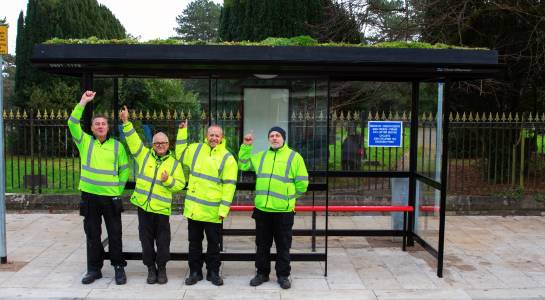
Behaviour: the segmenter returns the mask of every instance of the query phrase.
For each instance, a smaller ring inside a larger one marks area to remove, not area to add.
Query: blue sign
[[[401,147],[402,145],[403,121],[368,121],[368,147]]]

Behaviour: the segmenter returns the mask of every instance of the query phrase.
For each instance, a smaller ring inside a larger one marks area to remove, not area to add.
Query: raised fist
[[[120,112],[119,116],[123,124],[124,123],[128,122],[129,113],[126,105],[124,105],[122,110]]]
[[[245,135],[243,139],[245,141],[243,141],[245,145],[252,145],[253,143],[254,138],[253,133],[253,131]]]
[[[96,92],[90,91],[88,90],[84,92],[81,98],[80,103],[85,104],[93,100],[96,94]]]

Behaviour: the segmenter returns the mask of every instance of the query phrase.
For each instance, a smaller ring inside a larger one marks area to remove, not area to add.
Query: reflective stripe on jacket
[[[226,142],[224,138],[214,149],[210,147],[207,142],[201,143],[195,143],[188,145],[187,140],[187,128],[178,129],[176,145],[176,156],[184,165],[189,167],[190,173],[188,181],[188,189],[184,203],[184,216],[193,220],[216,223],[221,223],[220,217],[227,217],[235,193],[238,170],[237,163],[233,156],[225,147]]]
[[[73,111],[68,120],[68,127],[79,152],[81,164],[79,190],[97,195],[110,196],[118,196],[122,194],[129,176],[128,157],[124,147],[120,142],[110,137],[103,143],[83,131],[80,125],[80,120],[83,113],[84,107],[78,104]]]
[[[176,192],[181,191],[185,185],[185,179],[181,165],[170,152],[163,156],[156,155],[155,151],[144,146],[142,141],[136,132],[131,122],[123,123],[123,129],[128,147],[138,165],[138,169],[135,173],[136,177],[136,187],[130,199],[130,202],[148,212],[166,215],[171,215],[172,194]],[[168,179],[164,182],[161,181],[161,174],[166,170],[169,175]]]
[[[309,183],[308,178],[308,174],[302,155],[291,149],[285,144],[277,150],[270,149],[266,151],[262,151],[252,155],[253,146],[242,144],[239,152],[239,165],[241,170],[252,170],[256,172],[256,180],[255,203],[256,208],[268,212],[289,212],[294,211],[296,199],[306,192]]]

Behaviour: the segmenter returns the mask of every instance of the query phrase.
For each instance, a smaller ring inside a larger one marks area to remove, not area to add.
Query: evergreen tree
[[[26,108],[36,105],[51,105],[51,108],[65,108],[65,104],[58,101],[65,99],[72,99],[77,96],[79,89],[79,82],[74,79],[60,78],[56,76],[39,72],[31,66],[30,61],[33,50],[33,45],[43,42],[53,37],[64,38],[86,38],[92,36],[105,39],[125,38],[125,30],[109,9],[94,0],[29,0],[27,6],[27,14],[23,22],[23,14],[19,15],[16,51],[17,66],[16,73],[16,90],[17,98],[16,106]]]
[[[221,6],[216,4],[210,0],[196,0],[188,4],[187,8],[183,10],[182,14],[176,17],[176,21],[179,25],[175,29],[178,35],[185,40],[193,40],[214,41],[218,39],[218,31],[221,8]]]
[[[300,0],[296,1],[288,0],[224,0],[224,5],[222,9],[220,21],[220,39],[227,41],[239,41],[243,40],[260,41],[268,37],[291,37],[301,35],[312,35],[311,26],[321,22],[326,1],[324,0]]]

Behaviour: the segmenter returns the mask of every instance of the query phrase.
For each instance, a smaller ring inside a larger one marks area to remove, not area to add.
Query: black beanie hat
[[[276,126],[274,127],[273,127],[269,130],[268,134],[269,136],[271,132],[276,131],[276,132],[280,133],[284,140],[285,142],[286,140],[286,134],[285,130],[280,127]]]

